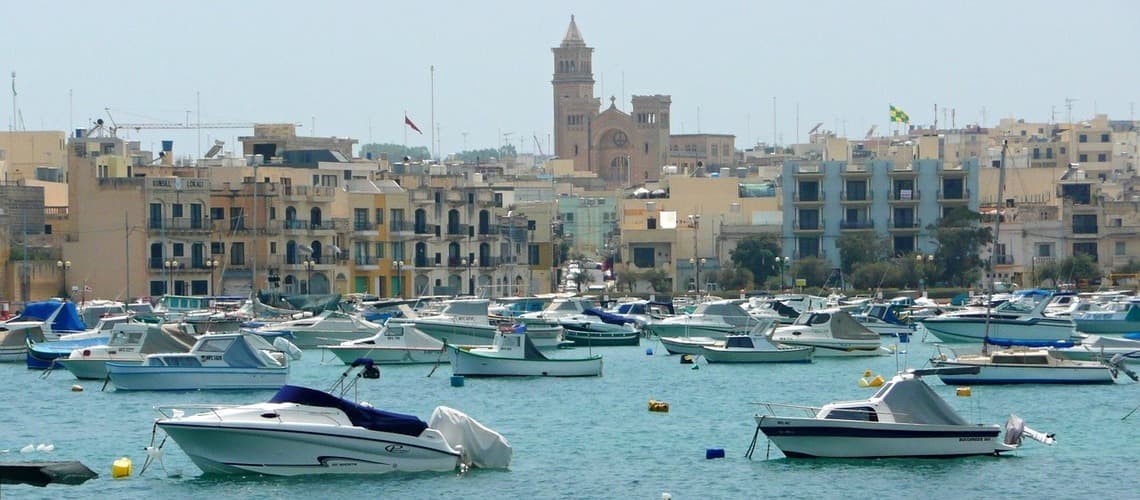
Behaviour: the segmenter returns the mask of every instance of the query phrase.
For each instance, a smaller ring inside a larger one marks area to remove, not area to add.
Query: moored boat
[[[443,342],[420,331],[412,325],[388,321],[374,336],[364,339],[346,342],[336,345],[324,346],[344,363],[348,365],[361,358],[371,359],[377,364],[399,364],[444,363],[449,362]]]
[[[767,338],[768,329],[775,328],[775,320],[768,320],[767,325],[759,325],[747,335],[729,335],[721,345],[702,346],[701,355],[710,363],[811,363],[814,348],[810,347],[784,346],[773,344]]]
[[[141,364],[106,362],[108,377],[117,390],[155,390],[276,389],[285,385],[289,371],[289,357],[299,358],[301,351],[282,337],[277,338],[272,346],[256,333],[221,333],[202,336],[189,352],[149,354]]]
[[[576,358],[548,357],[538,350],[523,332],[501,331],[496,334],[494,345],[487,347],[460,347],[448,343],[450,361],[454,375],[475,376],[546,376],[559,377],[600,376],[602,372],[602,358],[599,354]]]
[[[783,345],[809,347],[815,348],[814,356],[837,356],[847,357],[856,356],[879,356],[891,353],[882,344],[880,335],[871,331],[855,320],[847,313],[838,309],[827,309],[803,313],[793,325],[777,328],[771,332],[769,338],[772,342]]]

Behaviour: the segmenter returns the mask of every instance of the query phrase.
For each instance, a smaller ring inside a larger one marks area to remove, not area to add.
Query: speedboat
[[[759,325],[747,335],[731,335],[727,337],[722,345],[703,346],[701,353],[709,363],[811,363],[814,348],[810,347],[788,346],[773,344],[767,339],[767,331],[775,326],[775,320],[768,320],[767,325]]]
[[[814,457],[843,458],[916,457],[949,457],[975,455],[992,455],[1013,451],[1019,447],[1023,436],[1053,445],[1053,437],[1025,427],[1020,418],[1012,415],[1006,425],[1004,439],[999,437],[1003,428],[997,425],[970,424],[920,378],[926,375],[978,370],[972,368],[909,370],[895,375],[872,396],[865,400],[830,403],[818,408],[769,403],[761,403],[767,412],[754,416],[759,430],[789,458]],[[755,437],[747,456],[755,450]],[[786,416],[785,413],[799,413],[804,416]]]
[[[965,367],[978,368],[976,372],[939,374],[939,378],[947,385],[962,384],[982,385],[987,384],[1113,384],[1121,367],[1109,360],[1101,362],[1091,361],[1076,361],[1052,355],[1050,349],[1041,347],[1013,346],[983,350],[980,354],[957,354],[953,349],[938,346],[938,352],[930,361],[933,367]],[[943,349],[950,352],[949,356]],[[1134,375],[1126,370],[1129,375]]]
[[[283,337],[277,337],[272,345],[255,333],[220,333],[201,336],[189,352],[149,354],[141,364],[106,362],[109,381],[119,390],[277,389],[285,385],[289,371],[289,358],[298,359],[302,352]]]
[[[393,318],[388,321],[389,326],[404,324],[413,326],[420,331],[442,342],[465,345],[491,345],[498,327],[489,320],[487,311],[489,302],[487,299],[458,299],[445,302],[443,308],[438,313],[411,318]]]
[[[324,346],[347,365],[361,358],[371,359],[377,364],[397,364],[442,363],[449,362],[443,342],[418,330],[413,325],[388,321],[376,334],[365,339],[343,342],[341,344]]]
[[[850,313],[854,319],[870,330],[880,335],[895,337],[913,335],[915,331],[915,326],[903,321],[898,314],[902,307],[892,303],[870,303]]]
[[[109,341],[104,345],[77,348],[70,352],[68,356],[54,360],[55,364],[63,367],[79,379],[103,380],[107,378],[106,362],[111,361],[122,363],[141,364],[148,354],[161,353],[188,352],[197,341],[195,337],[185,332],[175,324],[160,325],[141,323],[124,323],[113,327]]]
[[[101,317],[94,328],[78,333],[63,335],[57,341],[39,342],[28,342],[27,366],[31,369],[47,369],[51,367],[54,360],[67,356],[75,349],[102,345],[106,345],[110,339],[112,327],[131,321],[131,316],[126,314]]]
[[[319,315],[262,326],[252,330],[260,334],[287,333],[292,335],[294,345],[303,348],[314,348],[324,345],[365,338],[374,334],[379,330],[381,325],[368,321],[356,316],[337,311],[324,311]]]
[[[814,356],[838,357],[889,355],[890,351],[883,346],[880,335],[870,330],[840,309],[827,309],[803,313],[792,326],[778,327],[770,333],[769,339],[775,343],[790,346],[815,347]]]
[[[705,337],[721,341],[729,334],[746,334],[758,323],[758,319],[749,314],[740,304],[741,300],[717,300],[699,304],[691,314],[684,314],[649,323],[644,328],[658,337]]]
[[[357,378],[379,378],[379,370],[367,359],[346,369],[342,381],[357,367],[362,371],[349,382],[327,392],[299,386],[284,385],[266,402],[238,406],[212,407],[191,415],[175,407],[156,408],[162,416],[154,424],[168,434],[199,468],[207,474],[261,474],[287,476],[307,474],[381,474],[400,471],[412,472],[465,470],[469,466],[484,468],[507,468],[513,451],[505,438],[460,411],[441,406],[436,408],[427,423],[415,416],[383,411],[365,403],[345,399],[344,395],[354,389]]]
[[[520,326],[519,331],[509,331],[505,328],[496,334],[494,344],[488,347],[461,347],[448,343],[449,355],[454,375],[475,376],[551,376],[555,377],[600,376],[602,372],[602,358],[599,354],[578,358],[560,358],[548,357],[538,350],[526,335],[525,328]]]
[[[1140,332],[1140,302],[1135,300],[1109,302],[1100,309],[1092,309],[1082,312],[1074,312],[1071,317],[1078,332],[1093,334],[1118,334]]]
[[[1041,342],[1066,341],[1075,333],[1073,320],[1065,318],[1055,318],[1047,317],[1043,314],[1050,301],[1048,292],[1030,290],[1018,292],[1014,299],[1000,304],[987,314],[985,308],[970,309],[922,319],[921,323],[926,330],[943,342],[982,342],[985,337],[1021,342]]]

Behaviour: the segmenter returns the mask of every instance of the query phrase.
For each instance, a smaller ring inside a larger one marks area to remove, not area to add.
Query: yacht
[[[922,319],[921,323],[928,332],[943,342],[951,343],[960,342],[982,342],[984,338],[998,339],[1029,344],[1043,342],[1068,341],[1075,333],[1074,322],[1066,318],[1050,318],[1042,314],[1049,303],[1049,293],[1019,293],[1017,297],[994,308],[987,314],[985,308],[974,308]]]

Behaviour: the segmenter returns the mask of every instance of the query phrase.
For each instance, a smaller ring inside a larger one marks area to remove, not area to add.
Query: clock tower
[[[591,144],[591,124],[600,109],[600,100],[594,96],[594,80],[592,70],[592,48],[586,45],[572,15],[570,22],[560,46],[551,49],[554,55],[554,72],[552,82],[554,94],[554,154],[561,158],[574,159],[576,170],[595,170],[590,164]]]

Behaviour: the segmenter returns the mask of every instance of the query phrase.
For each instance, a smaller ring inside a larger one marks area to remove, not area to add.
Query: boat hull
[[[953,375],[939,374],[939,378],[947,385],[963,384],[980,385],[1019,384],[1111,384],[1116,381],[1108,368],[1099,364],[1092,364],[1073,366],[1044,366],[1005,364],[983,364],[939,359],[931,359],[931,365],[937,368],[948,367],[967,367],[980,366],[980,371],[976,374]]]
[[[643,328],[650,333],[658,337],[707,337],[722,341],[728,335],[746,333],[746,332],[735,329],[729,325],[719,325],[691,323],[680,323],[682,322],[668,323],[661,322],[648,324]]]
[[[73,374],[77,379],[88,380],[105,380],[107,377],[107,371],[106,367],[107,359],[80,359],[63,358],[55,360],[55,364],[63,367]],[[115,362],[126,364],[134,364],[141,365],[142,361],[133,362],[125,360],[116,360]]]
[[[177,391],[186,390],[248,390],[277,389],[286,384],[289,368],[186,368],[107,362],[106,367],[111,383],[119,390]]]
[[[703,347],[716,345],[718,343],[723,343],[723,340],[719,340],[709,337],[660,337],[659,340],[669,354],[676,354],[703,355]]]
[[[388,347],[327,346],[325,347],[346,364],[350,364],[355,360],[363,357],[372,359],[374,363],[391,365],[404,364],[424,364],[449,363],[449,358],[442,348]]]
[[[584,347],[613,346],[635,346],[640,344],[640,333],[635,331],[622,331],[610,332],[588,331],[581,331],[566,329],[564,334],[565,340],[571,342],[575,345]]]
[[[1136,332],[1140,332],[1140,322],[1124,320],[1100,319],[1074,319],[1075,327],[1079,332],[1091,334],[1123,334]]]
[[[208,474],[254,473],[287,476],[311,474],[381,474],[393,472],[451,471],[457,467],[460,456],[441,439],[436,447],[425,446],[422,439],[404,435],[331,425],[309,424],[287,425],[271,422],[267,424],[245,421],[232,424],[220,421],[187,423],[160,422],[156,423],[175,441],[198,467]]]
[[[602,357],[597,355],[579,359],[552,359],[538,360],[516,359],[483,355],[449,345],[449,357],[454,375],[473,376],[536,376],[569,377],[601,376],[602,372]]]
[[[995,425],[937,425],[870,422],[758,415],[756,419],[760,429],[787,457],[862,458],[912,457],[945,457],[995,454],[1015,449],[1001,442],[999,437],[1001,429]]]
[[[709,363],[808,363],[812,362],[813,348],[798,348],[767,350],[761,350],[730,348],[713,346],[705,346],[701,353]]]
[[[1071,321],[1044,318],[1037,318],[1026,321],[1008,320],[990,320],[988,337],[1013,341],[1037,342],[1069,340],[1075,332]],[[986,336],[986,322],[984,318],[952,318],[937,317],[923,320],[922,324],[929,333],[945,343],[968,343],[982,342]]]

